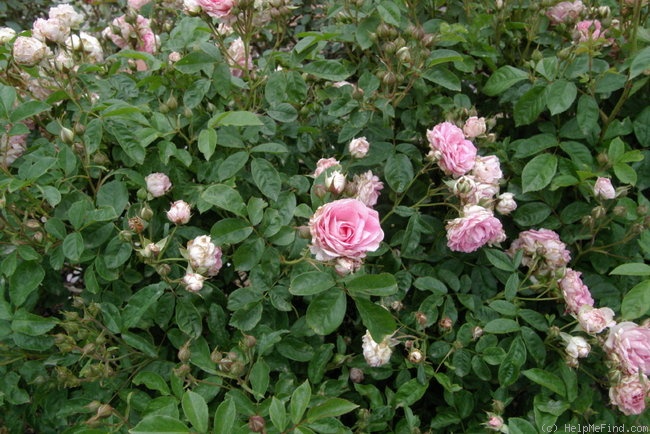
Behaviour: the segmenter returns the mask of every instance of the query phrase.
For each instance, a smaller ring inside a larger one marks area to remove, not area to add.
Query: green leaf
[[[628,263],[617,266],[608,274],[613,275],[639,276],[650,276],[650,265],[643,263]]]
[[[548,217],[552,214],[552,210],[549,206],[542,202],[530,202],[519,206],[513,214],[513,219],[519,226],[526,227],[530,227],[535,226],[543,222]]]
[[[547,105],[546,96],[546,92],[545,87],[539,86],[535,86],[522,95],[517,101],[514,106],[514,115],[515,125],[518,126],[527,125],[533,123],[539,116]]]
[[[427,70],[421,75],[426,79],[447,89],[458,92],[461,91],[461,82],[457,75],[455,74],[447,68],[442,66],[438,66]]]
[[[249,159],[249,155],[247,151],[239,151],[229,156],[219,165],[218,170],[218,179],[222,181],[232,177],[238,173],[245,166]]]
[[[402,193],[414,178],[414,170],[410,159],[405,154],[394,154],[389,157],[384,168],[384,174],[388,183],[391,188],[398,193]]]
[[[358,311],[361,317],[362,322],[376,342],[382,342],[385,337],[393,334],[397,328],[396,322],[391,313],[386,309],[364,298],[358,297],[354,299]]]
[[[9,290],[10,300],[13,306],[17,307],[22,305],[32,293],[36,290],[43,280],[45,276],[45,271],[39,263],[34,261],[25,261],[18,265],[9,279]]]
[[[129,300],[122,312],[123,324],[123,330],[126,330],[132,327],[135,327],[149,308],[155,304],[168,286],[166,282],[159,282],[159,283],[147,285],[139,290],[129,298]]]
[[[551,115],[555,115],[564,112],[569,109],[575,100],[577,95],[577,88],[574,83],[566,80],[558,80],[546,87],[546,100],[547,106],[550,111]]]
[[[459,62],[463,60],[462,56],[457,52],[453,50],[445,49],[438,49],[432,51],[427,60],[427,66],[430,68],[439,64],[451,62]]]
[[[518,323],[512,319],[504,318],[498,318],[492,320],[487,323],[483,329],[485,333],[501,334],[510,333],[518,331],[520,327]]]
[[[76,263],[79,261],[84,250],[84,241],[81,233],[77,232],[72,232],[67,235],[63,241],[62,246],[63,252],[66,258],[68,258],[72,263]]]
[[[292,279],[289,289],[290,294],[301,296],[317,294],[331,288],[335,285],[335,282],[331,275],[331,274],[319,271],[309,271],[301,274]]]
[[[650,279],[646,279],[633,287],[624,297],[621,306],[622,320],[629,321],[639,318],[647,314],[650,310]]]
[[[423,384],[416,377],[399,386],[394,398],[396,408],[403,407],[409,407],[422,398],[428,387],[428,382]]]
[[[151,341],[147,339],[142,336],[129,332],[122,332],[121,336],[125,343],[133,348],[138,350],[150,358],[155,359],[159,356],[156,348]]]
[[[332,290],[323,292],[318,294],[311,300],[306,313],[306,321],[313,331],[320,335],[327,335],[335,331],[342,323],[345,316],[347,304],[347,299],[345,293],[337,288]]]
[[[183,297],[178,299],[176,304],[175,315],[176,324],[181,331],[191,338],[197,338],[201,336],[202,328],[202,317],[198,310],[189,297]]]
[[[209,420],[208,408],[207,404],[202,396],[195,392],[188,390],[184,393],[181,402],[184,414],[194,428],[200,432],[207,432],[208,428]]]
[[[13,87],[9,86],[1,85],[0,90],[0,117],[1,117],[7,120],[10,120],[16,98],[16,91]]]
[[[593,96],[583,95],[578,99],[576,118],[577,123],[580,130],[586,137],[590,137],[591,135],[596,136],[600,133],[600,127],[598,123],[599,119],[599,109],[598,104]]]
[[[29,101],[22,104],[17,107],[11,112],[10,119],[12,123],[15,123],[28,118],[31,118],[51,108],[51,106],[41,101]]]
[[[254,183],[265,196],[275,201],[277,200],[281,190],[282,182],[279,174],[276,168],[268,161],[264,159],[256,158],[251,161],[251,171]]]
[[[200,199],[209,204],[243,217],[245,216],[246,207],[242,198],[238,191],[231,187],[224,184],[215,184],[206,188],[201,194]]]
[[[217,141],[217,133],[215,129],[208,128],[203,130],[199,133],[198,140],[198,149],[203,155],[206,161],[209,161],[211,157],[214,153],[216,149]]]
[[[319,419],[331,417],[336,417],[351,412],[360,406],[347,400],[340,398],[329,398],[321,403],[309,409],[306,417],[307,421],[312,422]]]
[[[509,434],[538,434],[539,431],[529,422],[522,418],[509,418],[508,421]],[[551,428],[551,426],[546,426],[547,429]]]
[[[528,73],[524,71],[508,65],[507,65],[500,68],[491,75],[484,86],[483,91],[487,96],[495,96],[502,93],[517,83],[528,78]]]
[[[132,383],[136,385],[145,385],[148,389],[157,391],[164,395],[169,395],[170,391],[169,387],[166,382],[161,375],[155,372],[151,371],[141,371],[133,378]]]
[[[498,373],[498,379],[499,383],[502,387],[506,387],[511,385],[519,379],[520,373],[520,367],[511,360],[506,357],[499,366]]]
[[[120,181],[109,181],[101,186],[97,194],[96,206],[101,207],[103,206],[110,207],[114,210],[116,215],[120,215],[126,207],[129,201],[129,194],[128,189],[125,183]]]
[[[319,78],[332,81],[342,81],[348,78],[355,70],[346,67],[338,60],[315,60],[304,66],[303,71]]]
[[[637,181],[637,174],[635,170],[627,164],[623,163],[617,163],[613,165],[614,174],[622,183],[627,184],[635,185]]]
[[[234,253],[232,257],[235,268],[238,271],[249,271],[259,263],[264,253],[264,240],[260,238],[254,237],[248,239],[241,244]]]
[[[516,271],[517,267],[514,266],[512,259],[504,252],[500,250],[494,249],[482,249],[486,256],[488,260],[492,265],[501,270],[511,272]]]
[[[541,190],[549,185],[555,174],[557,169],[557,165],[558,161],[555,155],[545,153],[537,156],[527,163],[522,172],[522,184],[524,193]]]
[[[397,283],[394,276],[388,272],[375,275],[364,275],[356,276],[346,283],[346,287],[350,294],[350,295],[355,296],[361,295],[366,296],[389,296],[397,293],[398,289]]]
[[[311,388],[308,379],[293,391],[290,402],[289,409],[290,416],[293,423],[295,425],[301,421],[304,414],[311,399]]]
[[[263,398],[265,395],[269,385],[270,381],[270,366],[262,359],[260,359],[254,363],[251,369],[249,378],[253,392],[254,392],[257,398]]]
[[[255,113],[244,111],[230,111],[223,113],[217,114],[208,121],[208,128],[214,128],[218,126],[240,126],[244,127],[249,126],[263,126],[263,123]]]
[[[232,434],[234,425],[236,418],[236,406],[232,399],[226,399],[216,409],[214,419],[214,434]]]
[[[129,430],[130,434],[189,434],[190,430],[185,424],[176,418],[164,415],[151,415],[144,418],[133,428]]]
[[[253,232],[253,228],[247,221],[235,218],[226,218],[215,223],[212,227],[210,233],[213,240],[217,245],[232,244],[236,244],[241,242],[248,238],[249,235]]]
[[[298,112],[296,108],[290,104],[284,102],[278,104],[272,105],[268,110],[268,116],[275,120],[280,122],[287,123],[292,122],[296,120],[298,116]]]
[[[285,431],[288,423],[286,409],[284,403],[280,400],[273,396],[269,408],[269,414],[271,421],[273,425],[277,430],[281,432]]]
[[[644,73],[650,69],[650,47],[646,47],[635,54],[630,67],[629,76],[629,80],[630,80]]]
[[[566,389],[564,383],[561,378],[554,374],[539,368],[533,368],[521,372],[524,375],[532,381],[543,386],[556,393],[562,396],[566,396]]]
[[[60,322],[55,318],[45,318],[28,312],[23,309],[19,309],[14,313],[11,325],[11,330],[15,332],[24,334],[30,336],[39,336],[46,333],[56,326]]]
[[[395,26],[400,26],[401,13],[399,8],[395,2],[389,1],[385,1],[380,3],[377,7],[377,11],[382,20],[388,24]]]

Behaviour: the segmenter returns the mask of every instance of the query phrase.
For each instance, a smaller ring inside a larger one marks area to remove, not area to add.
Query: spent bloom
[[[559,270],[564,270],[570,259],[570,252],[566,249],[566,245],[561,241],[559,235],[553,231],[548,229],[532,229],[520,233],[518,238],[513,242],[507,251],[512,257],[519,250],[523,250],[522,264],[527,267],[536,267],[537,274],[542,275],[547,275]]]
[[[449,221],[446,226],[447,234],[447,244],[450,250],[467,253],[473,252],[486,244],[491,245],[505,241],[506,236],[500,220],[496,218],[491,210],[477,205],[473,205],[464,207],[462,216]]]
[[[616,191],[613,186],[610,179],[602,177],[598,177],[594,185],[594,197],[602,199],[614,199],[616,196]]]
[[[378,213],[357,199],[349,198],[327,203],[319,207],[309,221],[309,226],[312,239],[310,249],[318,261],[326,261],[342,257],[357,259],[362,259],[366,256],[366,252],[378,250],[384,235],[380,225]]]
[[[68,37],[65,44],[69,49],[83,53],[84,58],[92,63],[101,63],[103,60],[103,49],[98,39],[87,33],[82,31],[77,35],[73,34]]]
[[[354,197],[369,207],[373,207],[377,203],[380,193],[384,186],[377,176],[370,170],[362,174],[355,174],[352,183],[352,189],[354,192]]]
[[[327,169],[331,167],[336,166],[340,164],[339,161],[332,157],[330,158],[322,158],[317,162],[317,166],[313,174],[313,177],[317,177]]]
[[[507,427],[504,423],[503,418],[499,415],[491,413],[488,413],[488,420],[482,424],[489,430],[493,431],[502,432],[507,432]]]
[[[391,336],[385,336],[381,342],[374,341],[368,329],[362,339],[362,344],[363,354],[366,361],[371,367],[379,367],[388,363],[392,354],[392,346],[395,344]]]
[[[471,171],[472,175],[480,182],[488,184],[498,184],[503,176],[500,167],[500,162],[497,156],[493,155],[488,156],[477,156],[473,167]]]
[[[193,271],[202,275],[213,276],[217,275],[222,266],[222,250],[212,242],[210,236],[205,235],[201,235],[187,242],[186,251],[189,263]]]
[[[566,344],[565,351],[569,357],[573,359],[584,358],[588,356],[591,350],[591,346],[583,337],[579,336],[573,336],[563,333],[561,335]]]
[[[466,137],[470,139],[480,136],[486,132],[486,125],[485,118],[474,116],[470,116],[465,122],[463,127],[463,131]]]
[[[166,174],[159,172],[155,172],[157,173],[152,173],[146,176],[145,179],[147,190],[153,197],[158,197],[162,196],[172,188],[172,184],[169,178]]]
[[[497,212],[503,215],[507,215],[514,211],[517,207],[517,203],[514,199],[514,194],[509,192],[500,194],[497,198],[497,204],[495,208]]]
[[[602,23],[598,20],[584,20],[577,23],[575,27],[574,34],[574,40],[577,42],[583,42],[592,41],[605,40],[605,36],[606,30],[602,28]]]
[[[617,324],[611,327],[604,345],[604,349],[610,354],[614,361],[618,363],[622,371],[627,374],[636,374],[640,372],[647,375],[650,370],[650,326],[637,325],[635,322],[625,321]]]
[[[646,401],[650,396],[650,384],[646,375],[629,375],[622,378],[615,384],[610,387],[609,394],[611,403],[617,407],[622,412],[626,415],[640,415],[645,411],[646,405]]]
[[[369,150],[370,145],[366,138],[367,137],[360,137],[354,139],[350,141],[349,146],[349,150],[351,155],[356,158],[361,158],[365,157]]]
[[[614,316],[614,312],[611,308],[605,307],[599,308],[595,308],[589,305],[582,305],[577,314],[577,318],[581,328],[588,334],[593,335],[600,333],[607,328],[615,325]]]
[[[463,131],[455,125],[449,122],[444,122],[433,127],[433,129],[427,131],[426,135],[431,149],[431,156],[437,161],[439,166],[446,174],[456,176],[461,176],[467,173],[473,168],[477,154],[477,150],[471,141],[467,140]]]
[[[28,134],[15,135],[11,136],[5,133],[0,136],[0,167],[5,168],[9,166],[26,151],[27,141]]]
[[[105,28],[102,33],[106,37],[110,39],[114,44],[121,48],[132,48],[138,51],[144,52],[152,54],[156,52],[158,40],[151,27],[150,20],[138,14],[133,25],[127,22],[126,15],[123,15],[114,19],[109,27]]]
[[[582,281],[580,272],[567,268],[564,277],[558,282],[567,307],[567,311],[573,314],[578,314],[582,306],[593,306],[594,301],[588,288]]]
[[[347,182],[346,177],[344,174],[337,170],[336,170],[326,177],[325,181],[325,185],[329,191],[335,194],[341,194],[345,188]]]
[[[202,289],[205,279],[203,275],[196,273],[186,273],[182,280],[183,283],[186,289],[191,292],[196,292]]]
[[[557,24],[575,21],[586,8],[580,0],[576,0],[572,2],[563,1],[546,10],[546,15],[553,24]]]
[[[32,35],[42,41],[50,41],[58,43],[63,43],[70,33],[70,28],[61,21],[56,19],[48,19],[38,18],[33,24]]]
[[[182,225],[188,223],[190,219],[191,215],[191,209],[190,205],[186,202],[182,200],[177,201],[173,202],[170,208],[167,212],[167,217],[169,220],[177,225]]]

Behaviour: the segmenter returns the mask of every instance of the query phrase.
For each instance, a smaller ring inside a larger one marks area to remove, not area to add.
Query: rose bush
[[[639,0],[596,6],[581,2],[398,2],[379,0],[324,2],[228,0],[6,2],[0,5],[4,28],[0,28],[0,432],[66,433],[353,433],[482,432],[538,433],[554,426],[574,432],[585,426],[649,427],[650,202],[650,90],[649,5]]]

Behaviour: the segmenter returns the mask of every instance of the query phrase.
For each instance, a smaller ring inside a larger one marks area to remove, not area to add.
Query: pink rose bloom
[[[359,137],[361,138],[356,138],[352,140],[349,144],[349,150],[351,155],[356,158],[361,158],[365,157],[369,150],[369,143],[365,137]]]
[[[128,0],[128,6],[136,10],[137,10],[141,9],[144,5],[148,4],[152,0]]]
[[[593,306],[594,301],[588,288],[581,280],[581,273],[567,267],[564,277],[558,282],[567,306],[567,311],[573,314],[578,314],[582,306]]]
[[[103,30],[102,34],[109,39],[116,45],[121,48],[125,48],[129,47],[139,51],[152,54],[156,52],[157,46],[157,37],[153,32],[150,25],[150,20],[142,16],[138,15],[136,19],[135,27],[127,22],[124,14],[112,21],[111,25]]]
[[[551,8],[547,9],[546,14],[552,24],[558,24],[570,21],[575,21],[583,11],[585,7],[580,0],[575,0],[574,2],[564,1],[557,4]]]
[[[232,9],[235,4],[235,0],[197,0],[196,3],[210,16],[214,18],[222,18],[227,17],[230,13]]]
[[[519,236],[511,245],[507,252],[512,256],[519,250],[524,250],[524,254],[522,260],[523,265],[529,267],[534,266],[540,256],[545,261],[537,264],[539,274],[545,275],[565,267],[570,260],[570,253],[566,248],[565,244],[561,241],[558,234],[551,230],[545,229],[522,231]]]
[[[463,127],[463,131],[466,137],[470,139],[474,138],[483,134],[486,132],[486,127],[485,118],[479,118],[475,116],[470,116],[465,122]]]
[[[469,175],[465,175],[458,178],[456,182],[452,181],[452,191],[460,199],[463,206],[470,205],[483,205],[492,201],[492,200],[499,190],[498,185],[481,182],[475,176]]]
[[[191,215],[191,208],[189,204],[182,200],[177,201],[173,202],[170,208],[167,212],[167,216],[169,220],[177,225],[182,225],[188,223],[190,219]]]
[[[575,27],[574,36],[574,41],[579,42],[596,41],[600,39],[605,39],[606,30],[602,29],[602,23],[598,20],[585,20],[577,23]]]
[[[514,211],[517,207],[517,203],[514,199],[514,194],[509,192],[505,192],[498,196],[498,201],[496,207],[496,211],[503,215],[507,215]]]
[[[315,178],[317,177],[327,169],[329,168],[340,164],[339,161],[334,158],[322,158],[317,162],[317,166],[313,174],[314,179]]]
[[[197,292],[201,290],[205,281],[205,277],[197,273],[188,273],[183,277],[182,281],[185,286],[186,290],[193,292]]]
[[[63,43],[70,33],[70,28],[66,24],[59,20],[55,19],[48,19],[38,18],[33,24],[32,35],[42,41],[46,41],[47,40],[58,43]]]
[[[326,204],[318,208],[310,220],[309,224],[312,240],[311,251],[315,256],[317,260],[326,261],[342,257],[361,259],[365,257],[367,251],[374,251],[378,249],[384,236],[380,223],[378,212],[367,206],[359,200],[350,198],[337,200]]]
[[[498,184],[503,177],[498,157],[491,155],[485,157],[477,156],[471,172],[474,177],[480,182],[488,184]]]
[[[645,403],[650,394],[650,384],[646,375],[638,376],[640,375],[630,375],[620,379],[618,383],[610,387],[609,394],[611,403],[617,407],[622,412],[626,415],[639,415],[643,413],[646,407]]]
[[[377,202],[380,195],[380,192],[383,188],[383,184],[378,177],[374,175],[372,171],[367,171],[366,173],[359,175],[354,175],[353,179],[354,197],[369,207],[373,207]]]
[[[238,38],[232,42],[228,49],[229,64],[232,66],[230,70],[232,75],[235,77],[241,78],[244,74],[244,70],[251,71],[254,66],[250,54],[247,56],[244,44],[242,38]]]
[[[40,40],[34,37],[19,36],[14,40],[13,47],[13,54],[14,60],[18,65],[34,66],[47,57],[52,55],[51,50]]]
[[[502,417],[498,415],[490,413],[488,413],[489,418],[488,419],[483,425],[488,429],[493,431],[497,431],[501,432],[503,427],[504,427],[504,421]]]
[[[222,250],[212,242],[210,236],[202,235],[195,238],[187,243],[186,251],[189,263],[193,271],[200,274],[204,274],[208,276],[213,276],[217,275],[222,266]]]
[[[613,356],[613,359],[619,363],[623,372],[629,374],[637,374],[639,371],[644,374],[650,373],[650,327],[646,326],[640,326],[633,322],[621,322],[611,327],[604,345],[604,349]]]
[[[172,185],[171,181],[167,175],[163,173],[158,172],[156,173],[152,173],[145,177],[145,180],[148,192],[154,197],[158,197],[162,196],[171,189]]]
[[[594,187],[594,194],[596,198],[605,199],[614,199],[616,196],[616,192],[609,178],[599,177],[596,181]]]
[[[437,125],[431,130],[427,130],[427,137],[432,151],[432,155],[438,162],[439,167],[448,175],[461,176],[470,171],[474,166],[477,153],[476,149],[472,142],[466,139],[462,130],[450,122],[444,122]]]
[[[48,12],[49,19],[57,20],[63,23],[66,27],[70,28],[74,28],[80,25],[84,22],[84,15],[77,12],[71,5],[67,4],[61,4],[51,8]]]
[[[447,244],[451,250],[460,252],[469,253],[475,251],[486,244],[490,245],[499,243],[505,240],[506,236],[501,223],[493,214],[491,210],[476,205],[464,207],[463,217],[454,219],[448,222],[446,226],[448,243]]]
[[[600,308],[596,309],[589,305],[583,305],[579,310],[577,316],[578,321],[582,329],[588,334],[593,335],[600,333],[608,327],[613,327],[616,323],[614,320],[614,311],[607,307]]]

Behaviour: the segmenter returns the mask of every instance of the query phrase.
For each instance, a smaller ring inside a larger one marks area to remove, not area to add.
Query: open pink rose
[[[465,207],[462,217],[449,221],[446,227],[447,231],[448,247],[452,250],[467,253],[473,252],[486,244],[492,245],[504,241],[506,236],[501,223],[499,219],[495,217],[491,210],[475,205]]]
[[[366,252],[377,250],[384,236],[379,219],[378,212],[368,207],[357,199],[341,199],[326,204],[318,208],[310,220],[309,224],[312,240],[311,251],[315,256],[317,260],[325,261],[343,257],[361,259],[366,256]]]
[[[528,267],[537,266],[536,274],[541,275],[546,275],[551,274],[566,267],[571,258],[569,252],[557,233],[551,230],[542,228],[538,230],[533,229],[521,232],[516,240],[511,245],[507,252],[511,257],[519,250],[524,250],[522,264]]]
[[[609,391],[609,395],[611,403],[619,408],[620,411],[627,415],[639,415],[643,413],[646,407],[645,402],[650,393],[650,384],[648,378],[643,374],[640,379],[639,375],[631,375],[622,378],[619,382],[611,387]]]
[[[546,10],[546,14],[552,24],[558,24],[570,21],[575,21],[586,8],[580,0],[576,0],[572,2],[563,1]]]
[[[561,290],[567,306],[567,311],[573,314],[578,314],[582,306],[593,306],[594,301],[588,288],[582,281],[580,272],[567,268],[564,277],[558,281]]]
[[[474,166],[477,153],[477,150],[473,143],[465,138],[465,134],[462,129],[449,122],[444,122],[437,125],[432,129],[427,131],[426,135],[432,150],[432,155],[438,162],[439,167],[448,175],[461,176],[470,171]]]
[[[226,17],[230,14],[231,10],[235,4],[235,0],[197,0],[198,5],[210,16],[214,18],[222,18]]]
[[[618,362],[623,372],[629,374],[637,374],[639,371],[644,374],[650,373],[650,327],[638,325],[636,323],[627,321],[619,323],[611,327],[604,345],[604,349],[613,357],[614,361]]]
[[[593,335],[600,333],[608,327],[613,327],[616,323],[614,320],[614,311],[610,308],[606,307],[598,308],[596,309],[589,305],[583,305],[580,309],[577,315],[577,318],[582,329],[587,333]]]

